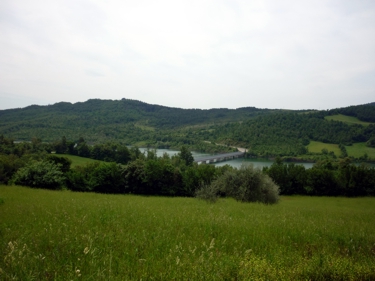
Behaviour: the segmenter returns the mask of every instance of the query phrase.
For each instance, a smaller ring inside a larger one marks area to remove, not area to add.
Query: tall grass
[[[12,186],[0,186],[0,197],[4,202],[0,207],[0,280],[298,280],[375,280],[375,198],[338,198],[282,197],[280,204],[269,206],[259,204],[239,203],[231,199],[221,199],[214,205],[192,198],[145,197],[128,195],[109,195],[63,191],[51,191]]]

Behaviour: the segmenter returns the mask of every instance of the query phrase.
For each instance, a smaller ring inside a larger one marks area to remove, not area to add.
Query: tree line
[[[167,153],[158,158],[155,150],[148,150],[143,154],[135,147],[133,157],[125,165],[113,162],[95,162],[71,168],[71,162],[68,158],[46,153],[37,153],[25,154],[20,157],[13,154],[2,154],[0,158],[0,182],[8,184],[14,184],[39,188],[58,190],[65,188],[73,191],[121,194],[155,195],[164,196],[185,196],[189,197],[196,196],[208,200],[200,195],[199,190],[204,189],[229,173],[233,175],[240,175],[231,166],[217,167],[205,164],[201,165],[194,163],[194,159],[187,147],[182,147],[179,154],[171,157]],[[226,195],[243,202],[261,202],[269,204],[278,202],[278,187],[269,180],[267,175],[261,174],[261,181],[256,181],[244,186],[240,180],[232,184]],[[252,190],[261,190],[261,193],[249,192]],[[242,192],[248,196],[235,196]],[[269,183],[265,186],[263,182]]]
[[[271,167],[267,167],[263,168],[263,172],[270,176],[280,188],[280,194],[293,195],[332,196],[345,196],[349,197],[362,196],[375,196],[375,168],[369,166],[364,164],[358,165],[352,164],[350,159],[346,158],[335,161],[328,159],[315,163],[313,167],[308,169],[301,165],[297,165],[293,163],[283,163],[278,157]]]
[[[167,196],[196,196],[210,201],[214,201],[222,196],[229,196],[241,201],[257,201],[267,203],[275,203],[278,199],[278,194],[285,195],[295,194],[321,196],[375,196],[375,169],[362,165],[353,165],[348,157],[335,162],[328,160],[316,163],[312,169],[306,169],[301,165],[283,163],[279,157],[270,168],[265,168],[261,171],[252,167],[244,167],[237,169],[227,165],[220,167],[204,164],[200,165],[196,164],[188,148],[183,145],[179,154],[171,157],[166,154],[158,158],[155,150],[149,150],[142,154],[137,148],[130,149],[125,154],[119,149],[103,144],[103,151],[110,151],[111,162],[98,162],[75,167],[71,167],[71,161],[65,157],[60,157],[50,153],[48,145],[36,140],[28,144],[22,143],[16,144],[11,140],[0,135],[0,182],[7,184],[16,184],[34,187],[52,189],[59,189],[66,188],[74,191],[125,194],[158,195]],[[65,152],[69,152],[69,144],[67,140]],[[123,163],[114,161],[112,159],[124,159]],[[78,151],[79,144],[71,146]]]

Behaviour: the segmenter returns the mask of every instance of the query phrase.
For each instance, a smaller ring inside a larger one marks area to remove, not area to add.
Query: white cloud
[[[242,1],[170,1],[166,0],[156,1],[91,1],[77,0],[41,1],[7,0],[0,3],[0,109],[12,107],[16,99],[20,106],[27,106],[32,99],[37,103],[51,103],[63,100],[73,102],[96,98],[119,99],[125,97],[169,106],[202,108],[251,106],[277,108],[329,108],[371,102],[375,89],[373,75],[375,71],[375,5],[370,1],[278,1],[274,0]],[[24,97],[23,103],[19,97]]]

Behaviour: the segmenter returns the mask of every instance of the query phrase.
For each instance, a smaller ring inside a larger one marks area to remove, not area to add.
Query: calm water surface
[[[250,159],[240,158],[239,158],[231,160],[212,164],[219,167],[221,166],[228,165],[238,168],[243,164],[251,164],[255,167],[257,167],[262,168],[266,166],[268,167],[272,165],[273,163],[274,162],[267,159],[256,159],[254,158]],[[157,156],[159,157],[163,156],[164,153],[166,153],[170,156],[172,156],[177,154],[181,151],[176,150],[166,149],[157,149]],[[194,158],[202,157],[211,155],[212,154],[202,153],[192,151],[192,154]],[[312,167],[314,163],[300,162],[294,164],[297,164],[303,165],[306,168],[310,168]],[[147,148],[139,148],[142,153],[146,152]]]

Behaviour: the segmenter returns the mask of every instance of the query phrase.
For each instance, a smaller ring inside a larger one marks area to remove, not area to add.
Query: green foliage
[[[340,152],[341,150],[340,158],[343,158],[348,157],[348,154],[345,146],[341,144],[339,144]]]
[[[375,120],[374,105],[357,106],[327,111],[294,111],[259,109],[248,107],[234,110],[222,109],[201,110],[197,109],[179,109],[147,104],[137,101],[124,99],[120,101],[100,100],[90,100],[86,102],[73,104],[61,103],[49,106],[31,106],[26,108],[0,111],[1,122],[0,132],[13,138],[30,141],[14,148],[11,144],[3,146],[7,154],[13,153],[19,156],[26,151],[35,153],[40,147],[47,151],[54,150],[59,153],[67,153],[126,164],[129,160],[129,154],[123,147],[117,150],[119,158],[111,156],[111,146],[91,148],[91,145],[116,140],[124,144],[141,144],[149,147],[164,148],[178,148],[184,145],[193,150],[216,153],[231,150],[230,145],[249,148],[249,155],[264,157],[285,156],[294,157],[304,155],[308,152],[306,146],[311,141],[348,145],[355,143],[369,141],[375,134],[375,125],[364,126],[360,124],[344,123],[342,119],[333,117],[348,115],[352,121],[356,118],[360,120]],[[86,141],[70,141],[60,135],[65,135],[77,140],[84,134]],[[46,145],[40,140],[54,141],[54,146]],[[364,159],[364,153],[357,157]],[[214,145],[219,142],[222,146]],[[367,152],[368,160],[371,158]]]
[[[179,157],[184,161],[187,166],[191,166],[193,164],[194,160],[194,159],[191,153],[187,147],[186,146],[182,146],[180,150]]]
[[[151,140],[156,141],[156,137],[164,139],[166,134],[160,130],[164,131],[188,126],[239,121],[263,114],[267,114],[273,110],[249,107],[236,109],[212,109],[208,110],[171,108],[163,106],[147,104],[139,101],[124,99],[116,101],[92,99],[82,103],[71,104],[63,102],[47,106],[31,106],[19,109],[1,110],[0,115],[2,122],[0,126],[0,133],[11,135],[17,139],[28,140],[35,136],[44,140],[53,141],[61,138],[61,135],[69,136],[74,139],[78,139],[82,135],[86,136],[86,140],[90,142],[102,142],[115,139],[120,140],[127,144]],[[65,153],[66,146],[59,146],[58,153]]]
[[[61,171],[64,173],[68,172],[70,169],[72,162],[73,161],[66,157],[61,157],[54,155],[48,155],[46,159],[46,160],[58,165]]]
[[[375,122],[375,107],[373,102],[372,104],[368,104],[356,106],[349,106],[349,107],[330,110],[329,113],[331,115],[340,114],[355,117],[362,121],[369,122]]]
[[[11,154],[12,155],[0,155],[0,183],[4,183],[7,184],[17,170],[25,165],[25,160],[15,155]]]
[[[354,125],[350,126],[344,123],[335,121],[326,121],[320,113],[299,114],[293,113],[279,113],[277,114],[267,115],[252,119],[242,123],[233,123],[214,127],[215,130],[211,132],[210,137],[224,143],[237,146],[248,147],[250,155],[265,156],[295,156],[307,153],[306,146],[309,140],[318,141],[326,143],[341,143],[346,144],[354,142],[365,141],[375,133],[375,127],[369,126],[365,128],[360,125]]]
[[[280,186],[280,193],[283,195],[293,194],[323,196],[347,196],[351,197],[358,196],[371,196],[375,195],[375,169],[362,165],[357,165],[351,164],[350,158],[343,158],[338,162],[334,162],[330,160],[326,160],[316,163],[312,169],[305,169],[302,165],[286,164],[280,161],[276,161],[271,167],[262,169]]]
[[[211,182],[215,179],[220,172],[220,168],[216,168],[215,166],[206,164],[202,164],[198,165],[196,164],[191,166],[184,170],[182,174],[183,178],[183,194],[181,195],[188,196],[194,196],[197,190],[205,186],[210,186]]]
[[[49,161],[32,161],[25,166],[19,169],[14,175],[12,179],[12,183],[19,185],[21,185],[39,188],[52,189],[61,189],[65,181],[65,177],[58,164],[55,164]]]
[[[366,143],[366,146],[370,147],[375,148],[375,136],[371,137]]]
[[[275,162],[269,168],[267,167],[263,168],[263,171],[271,177],[275,183],[279,186],[280,190],[280,194],[286,195],[297,194],[302,194],[300,195],[306,194],[305,188],[307,179],[306,174],[305,168],[301,165],[297,165],[293,163],[287,164],[282,163],[281,159],[277,158]]]
[[[205,186],[196,193],[196,197],[210,201],[215,201],[217,196],[222,195],[232,197],[238,201],[245,202],[259,202],[267,204],[273,204],[278,202],[279,198],[279,188],[267,175],[263,174],[261,170],[255,168],[251,165],[247,166],[243,165],[238,171],[237,169],[225,172],[225,173],[212,182],[210,186]]]
[[[125,179],[125,189],[127,193],[150,195],[166,195],[164,196],[182,195],[182,176],[180,170],[175,168],[171,163],[169,159],[161,158],[154,158],[144,160],[140,159],[131,162],[125,166],[123,174]]]
[[[81,136],[78,141],[74,142],[70,142],[69,146],[63,144],[68,142],[64,136],[61,141],[54,142],[53,145],[55,151],[59,152],[66,151],[63,153],[69,153],[78,156],[86,158],[90,158],[103,161],[110,162],[115,162],[125,164],[130,161],[132,157],[131,153],[128,148],[124,145],[119,144],[114,142],[108,142],[100,144],[96,144],[90,147]],[[61,149],[61,147],[69,147],[66,149]]]
[[[104,193],[125,193],[124,187],[125,183],[123,175],[123,168],[115,163],[93,162],[95,163],[89,163],[83,166],[77,166],[67,173],[67,179],[66,183],[68,188],[74,191],[90,191]]]
[[[194,195],[198,198],[206,201],[210,203],[216,203],[219,198],[219,193],[216,186],[212,185],[204,185],[197,189]]]

